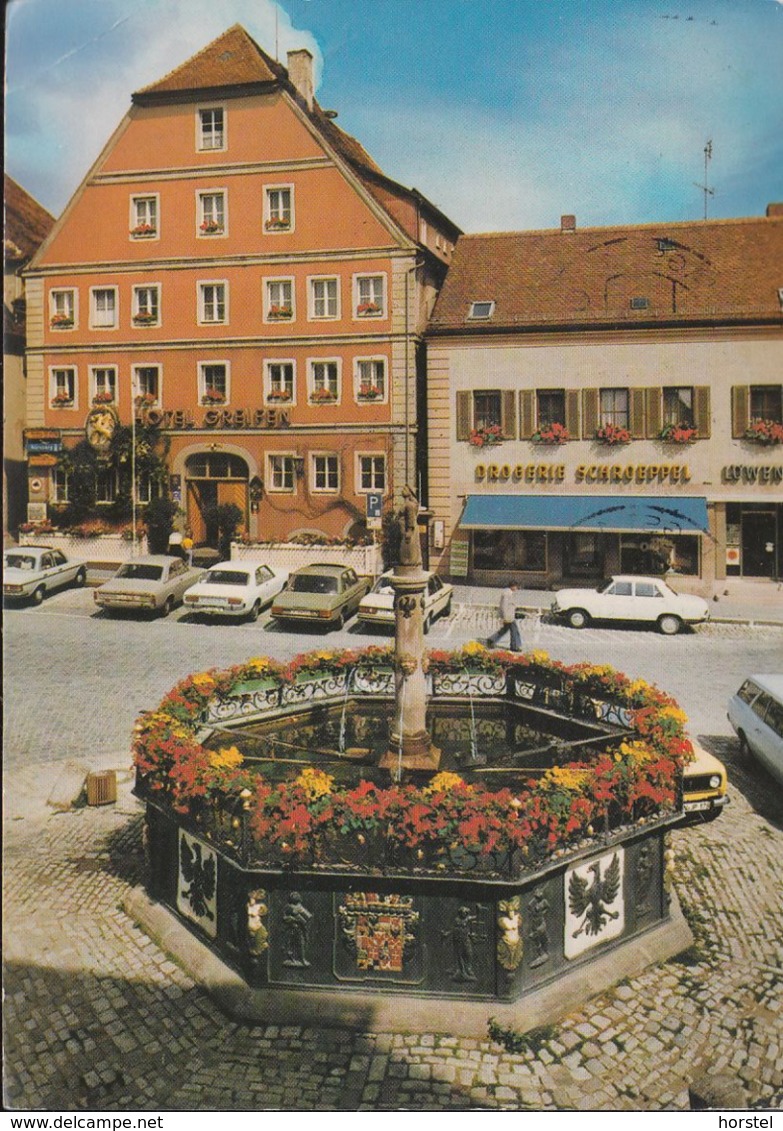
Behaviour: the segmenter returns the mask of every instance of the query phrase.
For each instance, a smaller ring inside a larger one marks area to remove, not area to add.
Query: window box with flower
[[[382,308],[379,304],[372,301],[360,302],[357,307],[357,316],[372,316],[382,314]]]
[[[783,445],[783,424],[771,420],[755,419],[750,422],[744,433],[744,439],[763,446]]]
[[[318,387],[311,392],[310,397],[310,402],[317,404],[326,404],[336,402],[337,398],[337,394],[330,389],[323,387]]]
[[[157,235],[157,230],[155,226],[146,222],[142,222],[133,227],[130,231],[130,235],[135,238],[151,238]]]
[[[92,399],[92,403],[95,405],[101,405],[112,404],[114,401],[114,397],[112,393],[108,391],[102,391],[95,394]]]
[[[74,319],[71,315],[58,313],[52,316],[50,320],[50,327],[53,329],[71,329],[74,325]]]
[[[268,316],[269,320],[284,320],[291,319],[293,314],[292,307],[280,305],[271,305],[269,309]]]
[[[267,400],[271,402],[288,402],[292,399],[292,395],[290,391],[286,389],[272,389],[267,396]]]
[[[224,404],[226,400],[225,393],[217,389],[208,386],[201,398],[202,404],[209,405]]]
[[[200,231],[204,234],[211,235],[222,234],[224,230],[224,225],[220,222],[216,220],[204,220],[200,226]]]
[[[595,439],[599,442],[608,446],[615,446],[630,443],[632,437],[629,429],[607,422],[596,430]]]
[[[148,408],[153,407],[156,403],[156,396],[152,393],[148,392],[138,395],[135,399],[136,406],[140,408]]]
[[[283,231],[290,230],[291,226],[290,219],[283,217],[272,217],[265,222],[265,230],[270,231]]]
[[[153,324],[157,322],[157,316],[154,312],[146,310],[142,310],[133,315],[133,321],[135,325],[145,326]]]
[[[64,392],[59,392],[54,395],[51,402],[54,407],[67,407],[72,406],[74,402],[74,398],[72,394],[62,391]]]
[[[361,384],[358,391],[358,399],[361,400],[373,401],[383,397],[383,390],[377,386],[366,384]]]
[[[668,424],[663,427],[659,434],[659,439],[666,443],[679,444],[687,444],[693,442],[697,436],[697,431],[696,427],[683,423],[678,424]]]
[[[500,425],[483,425],[471,430],[468,439],[469,445],[479,448],[490,446],[496,446],[501,444],[505,438],[502,429]]]
[[[562,424],[558,422],[541,425],[538,430],[534,432],[531,438],[533,442],[544,445],[559,445],[567,442],[571,440],[571,436],[569,430]]]

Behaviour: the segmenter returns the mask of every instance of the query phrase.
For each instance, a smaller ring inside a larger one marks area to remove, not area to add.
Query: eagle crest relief
[[[195,922],[211,937],[215,937],[217,932],[217,858],[214,850],[180,829],[177,907],[180,912]]]
[[[620,935],[624,928],[624,905],[622,889],[623,873],[623,856],[622,849],[567,871],[565,878],[566,913],[565,922],[565,954],[567,958],[573,958],[593,946]]]

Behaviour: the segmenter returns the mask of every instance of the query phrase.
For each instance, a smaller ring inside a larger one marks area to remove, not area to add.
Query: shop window
[[[111,329],[117,326],[117,289],[113,288],[93,288],[90,293],[91,297],[90,323],[92,328],[99,329]]]
[[[218,236],[225,233],[227,225],[226,198],[224,191],[212,191],[198,194],[198,226],[199,234],[203,236]]]
[[[137,404],[148,407],[158,407],[160,403],[161,384],[160,377],[160,370],[158,366],[136,366],[133,372],[134,397]]]
[[[210,150],[221,150],[226,149],[225,112],[222,107],[198,108],[197,115],[198,149],[203,151]]]
[[[699,557],[700,535],[683,535],[657,536],[653,534],[620,535],[620,572],[634,574],[662,575],[668,573],[674,573],[684,575],[699,575]]]
[[[117,372],[116,367],[96,367],[91,369],[91,396],[94,403],[103,404],[109,404],[116,403],[117,395]]]
[[[71,289],[51,290],[50,295],[50,325],[52,329],[63,330],[73,329],[76,322],[76,298],[75,291]]]
[[[605,388],[600,390],[600,425],[611,424],[617,428],[628,429],[630,421],[629,414],[629,390],[625,388]]]
[[[386,457],[381,454],[362,454],[357,457],[358,461],[358,476],[357,491],[361,493],[370,492],[386,492]]]
[[[339,293],[337,277],[310,279],[310,301],[309,318],[314,319],[335,319],[339,317]]]
[[[199,368],[199,398],[201,403],[205,405],[221,405],[229,401],[229,380],[227,363],[200,363]]]
[[[132,321],[135,326],[155,326],[159,324],[160,312],[160,289],[158,285],[145,285],[143,286],[134,286],[132,294],[133,300]]]
[[[383,401],[386,395],[386,363],[384,358],[357,358],[355,374],[356,378],[355,391],[357,400],[364,402]]]
[[[318,492],[336,492],[339,488],[339,460],[336,454],[331,453],[327,454],[314,454],[311,458],[311,480],[312,490]]]
[[[473,532],[473,570],[534,572],[546,571],[546,532],[532,531],[503,531],[488,530]]]
[[[293,492],[295,479],[294,456],[275,454],[268,457],[269,465],[268,483],[270,490],[281,492]]]
[[[382,317],[385,313],[385,277],[381,275],[363,275],[355,277],[355,316],[362,318]]]
[[[294,225],[293,198],[293,186],[281,186],[267,187],[265,191],[264,210],[264,227],[267,232],[282,232],[291,231]]]
[[[292,279],[265,279],[264,312],[264,319],[269,322],[290,321],[294,318],[294,291]]]
[[[605,555],[604,546],[604,535],[586,532],[575,532],[567,536],[566,549],[566,573],[576,577],[593,577],[597,578],[603,576]]]
[[[53,407],[74,407],[76,396],[76,369],[69,367],[51,369],[50,387],[51,391],[51,401]]]
[[[695,423],[694,410],[693,387],[663,387],[663,424],[693,428]]]
[[[199,283],[199,308],[198,315],[200,324],[225,324],[228,320],[228,307],[227,303],[228,289],[226,282]]]
[[[294,400],[295,381],[294,374],[294,361],[266,361],[265,366],[265,393],[267,401],[277,403],[291,404]]]
[[[156,195],[132,196],[130,206],[130,236],[134,239],[152,239],[158,235],[158,196]]]
[[[783,424],[783,386],[779,385],[750,386],[750,401],[749,406],[751,420],[767,420]]]

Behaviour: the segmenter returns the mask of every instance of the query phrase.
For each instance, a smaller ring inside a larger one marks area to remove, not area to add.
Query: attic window
[[[631,310],[643,310],[649,308],[649,301],[648,297],[636,296],[631,298],[630,303]]]
[[[659,238],[657,241],[657,246],[659,253],[670,252],[676,250],[677,246],[673,240],[666,238]]]
[[[468,317],[471,319],[489,319],[494,312],[495,305],[494,301],[474,301],[471,305]]]

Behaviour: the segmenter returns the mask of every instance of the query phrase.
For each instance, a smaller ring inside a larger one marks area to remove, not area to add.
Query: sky
[[[357,138],[391,178],[418,189],[467,232],[559,227],[561,213],[575,214],[579,227],[701,219],[706,203],[709,217],[762,216],[768,203],[783,200],[783,0],[276,0],[10,0],[6,10],[6,171],[57,217],[130,107],[130,93],[163,76],[238,21],[270,55],[308,46],[316,60],[317,98],[324,108],[339,111],[338,125]],[[705,192],[705,146],[710,148]]]

